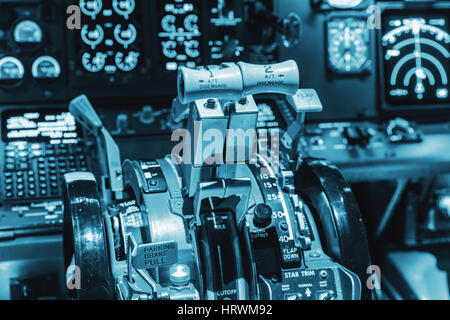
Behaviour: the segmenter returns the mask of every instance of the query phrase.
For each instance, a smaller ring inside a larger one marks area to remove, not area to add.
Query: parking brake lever
[[[119,147],[111,135],[103,125],[100,119],[86,95],[82,95],[70,101],[69,110],[76,120],[90,134],[96,137],[98,147],[100,166],[102,173],[103,180],[108,177],[111,190],[114,194],[116,199],[120,199],[122,197],[123,185],[123,179],[120,152]],[[101,191],[105,193],[107,189],[106,181],[102,181],[103,187]],[[105,196],[110,197],[106,193]]]

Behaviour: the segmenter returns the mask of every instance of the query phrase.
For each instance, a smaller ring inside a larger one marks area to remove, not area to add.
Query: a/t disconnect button
[[[262,228],[266,227],[271,223],[271,219],[272,211],[271,207],[265,204],[259,204],[255,207],[253,221],[256,227]]]

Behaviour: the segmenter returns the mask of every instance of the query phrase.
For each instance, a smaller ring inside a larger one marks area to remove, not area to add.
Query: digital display
[[[449,87],[448,78],[450,67],[450,55],[449,51],[450,41],[448,15],[441,11],[416,12],[404,11],[386,11],[383,15],[383,27],[382,46],[383,52],[385,96],[388,104],[407,106],[411,105],[444,104],[449,102],[448,91]]]
[[[68,112],[7,112],[3,113],[2,130],[4,141],[18,141],[41,142],[46,142],[52,144],[74,144],[78,143],[78,137],[77,126],[74,117]]]

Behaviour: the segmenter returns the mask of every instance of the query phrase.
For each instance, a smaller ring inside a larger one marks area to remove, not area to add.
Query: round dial
[[[359,73],[369,70],[371,65],[369,45],[369,33],[364,20],[355,18],[335,18],[328,21],[328,64],[331,70],[337,73]]]
[[[198,16],[194,14],[191,14],[187,16],[186,17],[184,20],[184,26],[187,31],[192,32],[198,32],[199,29],[198,24],[199,17]]]
[[[50,56],[41,56],[34,61],[32,65],[32,74],[34,78],[39,79],[52,79],[59,78],[61,71],[60,65],[56,59]]]
[[[23,20],[16,24],[14,28],[13,33],[14,41],[19,44],[26,45],[33,45],[41,43],[43,40],[43,32],[41,28],[38,23],[32,20]]]
[[[176,17],[173,15],[167,15],[163,17],[161,21],[161,25],[162,29],[166,32],[176,32],[176,27],[175,23],[176,21]]]
[[[99,25],[97,24],[94,28],[90,27],[92,26],[84,25],[81,30],[81,37],[84,43],[88,45],[93,49],[103,41],[104,37],[104,33],[103,28]]]
[[[139,54],[138,52],[131,51],[126,54],[126,55],[122,52],[117,52],[115,58],[115,62],[118,68],[123,71],[126,72],[132,71],[137,66],[138,62]]]
[[[0,59],[0,83],[8,85],[14,85],[20,82],[24,77],[24,67],[21,61],[14,57],[10,56],[6,56]]]
[[[400,16],[393,14],[388,14],[383,22],[384,34],[382,39],[385,79],[386,99],[389,103],[407,105],[411,104],[436,103],[444,103],[449,101],[448,94],[448,71],[450,67],[450,55],[449,51],[450,39],[447,17],[443,15],[415,16]]]
[[[102,0],[80,0],[79,5],[81,10],[85,15],[90,16],[94,19],[101,12],[103,4],[102,5]]]
[[[185,41],[185,50],[187,55],[192,58],[196,58],[200,56],[200,53],[199,48],[200,44],[199,41],[195,40]]]
[[[125,17],[125,19],[128,19],[129,15],[134,11],[136,5],[135,4],[135,0],[114,0],[112,4],[113,6],[114,11],[118,14]]]
[[[127,24],[129,25],[125,28],[120,24],[118,24],[114,29],[114,36],[117,42],[122,45],[125,49],[136,40],[137,36],[137,31],[133,24]]]
[[[106,61],[106,54],[99,52],[95,53],[94,57],[91,53],[85,52],[82,56],[82,63],[85,69],[90,72],[95,73],[100,71],[104,68]]]
[[[163,41],[162,43],[162,47],[163,53],[167,58],[171,58],[172,59],[177,57],[177,42],[172,40],[167,40],[169,41]]]

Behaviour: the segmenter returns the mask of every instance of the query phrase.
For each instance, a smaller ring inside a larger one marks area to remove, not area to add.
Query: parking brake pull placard
[[[178,246],[177,242],[173,241],[164,242],[147,244],[139,244],[133,254],[132,260],[132,264],[134,268],[139,269],[149,269],[161,267],[171,265],[178,262]]]

